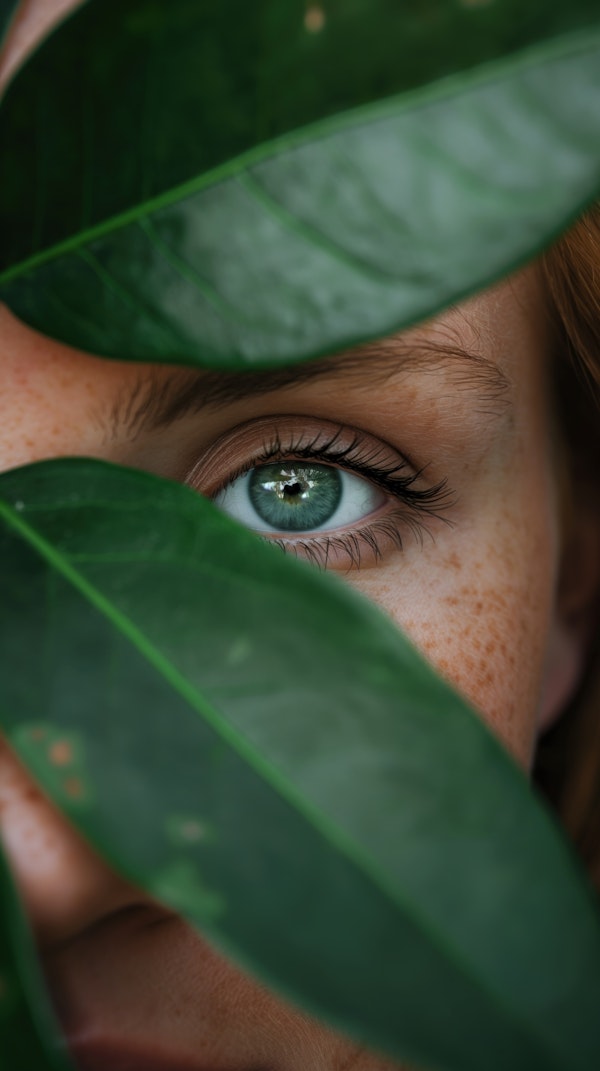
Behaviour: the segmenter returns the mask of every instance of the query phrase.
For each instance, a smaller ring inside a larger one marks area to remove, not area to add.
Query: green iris
[[[292,461],[260,466],[251,472],[248,484],[248,493],[252,506],[263,521],[277,531],[307,531],[320,527],[333,517],[339,505],[342,493],[342,479],[339,470],[326,466]]]

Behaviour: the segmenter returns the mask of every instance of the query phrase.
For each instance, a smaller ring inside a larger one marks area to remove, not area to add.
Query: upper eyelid
[[[236,473],[229,477],[229,483],[256,466],[270,463],[274,460],[306,461],[317,460],[324,464],[339,468],[363,476],[366,472],[373,483],[384,483],[373,469],[377,464],[377,457],[357,459],[352,453],[358,450],[360,441],[357,437],[353,442],[337,451],[332,441],[324,443],[320,448],[314,444],[299,445],[291,443],[289,448],[280,445],[249,459]],[[392,466],[389,471],[398,473],[406,468],[411,470],[410,480],[417,477],[422,473],[413,469],[408,462],[403,459],[396,466]]]
[[[250,468],[278,456],[292,458],[312,457],[319,441],[326,446],[344,442],[345,435],[347,444],[340,446],[340,455],[345,454],[347,460],[352,451],[371,445],[375,452],[370,459],[372,464],[381,468],[385,465],[387,471],[397,473],[405,469],[416,477],[421,471],[409,457],[385,441],[362,429],[323,418],[310,418],[296,414],[276,414],[265,417],[256,418],[230,429],[218,438],[216,442],[205,448],[183,478],[183,482],[190,483],[203,493],[213,495],[227,482],[241,475]],[[215,480],[214,471],[220,460],[219,454],[231,451],[234,457],[229,462],[227,479]],[[345,467],[352,471],[365,471],[348,463]],[[277,444],[281,447],[280,455],[269,448]],[[282,437],[282,431],[290,436],[286,443]],[[265,434],[260,442],[261,430]],[[332,457],[332,464],[338,462]],[[344,467],[339,457],[340,467]],[[314,430],[311,435],[310,424]]]

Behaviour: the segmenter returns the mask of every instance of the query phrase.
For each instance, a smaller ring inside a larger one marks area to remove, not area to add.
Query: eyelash
[[[319,431],[308,443],[302,436],[284,444],[278,432],[274,431],[269,440],[253,458],[236,469],[211,493],[213,497],[254,468],[270,463],[287,460],[310,461],[344,469],[368,480],[397,503],[392,511],[381,517],[376,517],[363,528],[340,534],[321,533],[309,539],[297,538],[292,539],[272,538],[266,540],[280,547],[284,552],[305,558],[318,568],[326,569],[332,557],[340,555],[347,563],[347,571],[360,568],[364,552],[368,551],[376,563],[382,559],[384,543],[390,543],[400,551],[404,550],[404,529],[408,530],[421,544],[425,535],[431,534],[424,520],[431,519],[452,523],[441,514],[453,504],[454,498],[445,478],[429,488],[415,487],[426,469],[404,473],[409,467],[406,461],[395,463],[385,459],[383,447],[368,447],[359,432],[354,432],[350,443],[340,442],[347,429],[340,427],[325,440]]]

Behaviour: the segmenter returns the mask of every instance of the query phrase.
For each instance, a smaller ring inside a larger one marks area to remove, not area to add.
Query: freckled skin
[[[458,511],[465,516],[449,531],[436,530],[431,541],[411,547],[380,576],[375,569],[356,576],[356,586],[384,608],[408,632],[416,644],[467,697],[521,763],[528,766],[534,750],[543,685],[544,660],[555,613],[559,534],[556,478],[552,459],[550,415],[545,400],[547,393],[544,332],[531,314],[532,301],[516,300],[513,290],[498,287],[494,302],[481,296],[470,303],[473,313],[491,329],[498,320],[498,331],[511,329],[506,365],[516,384],[514,421],[499,463],[492,453],[469,473]]]

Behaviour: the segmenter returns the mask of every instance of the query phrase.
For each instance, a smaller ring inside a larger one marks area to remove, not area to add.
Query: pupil
[[[251,473],[248,484],[248,493],[252,506],[262,521],[277,531],[306,531],[326,525],[337,511],[342,496],[342,480],[339,471],[328,466],[312,464],[305,462],[283,462],[256,467]]]

